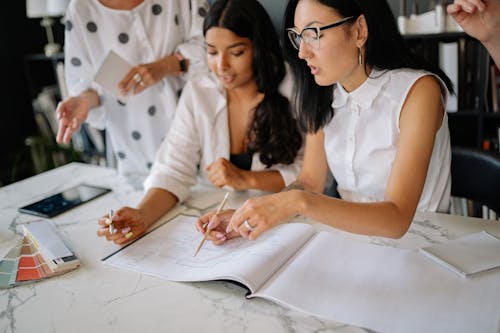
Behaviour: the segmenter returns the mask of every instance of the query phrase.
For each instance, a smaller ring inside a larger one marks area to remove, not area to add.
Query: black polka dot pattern
[[[78,67],[82,65],[82,63],[80,59],[76,57],[72,57],[70,61],[73,66]]]
[[[89,32],[94,33],[96,32],[98,28],[96,24],[94,22],[90,21],[91,22],[88,22],[86,27]]]
[[[161,5],[157,4],[154,4],[152,7],[152,11],[154,15],[158,15],[161,14],[162,10],[162,9]]]
[[[135,140],[139,140],[141,138],[141,134],[137,131],[133,131],[132,134],[132,138]]]
[[[155,106],[151,106],[150,108],[149,106],[148,113],[150,116],[154,116],[156,112],[156,108]]]
[[[179,21],[177,13],[174,18],[175,24],[178,25],[179,25]]]
[[[120,33],[118,37],[119,42],[123,44],[125,44],[129,41],[129,37],[128,34],[124,33]]]
[[[118,99],[117,98],[117,103],[121,106],[127,106],[125,105],[127,104],[122,101]]]
[[[200,7],[198,10],[198,14],[202,17],[205,17],[207,15],[207,11],[204,7]]]
[[[73,27],[73,25],[72,21],[68,20],[66,20],[65,25],[66,32],[67,31],[71,31]]]
[[[149,161],[146,166],[147,166],[148,169],[151,169],[152,165],[151,161],[150,163]]]
[[[125,153],[124,153],[120,151],[118,152],[117,153],[118,158],[122,160],[126,158],[126,157]]]

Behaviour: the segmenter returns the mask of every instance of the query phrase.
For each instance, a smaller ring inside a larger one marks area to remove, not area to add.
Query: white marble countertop
[[[113,192],[51,219],[70,242],[82,263],[80,268],[64,275],[27,285],[0,290],[0,332],[151,332],[155,331],[184,332],[363,332],[367,330],[332,321],[326,321],[278,306],[262,299],[245,299],[246,290],[233,284],[224,282],[176,283],[137,273],[119,270],[102,264],[100,259],[118,248],[96,236],[97,218],[113,208],[125,205],[135,205],[143,194],[137,191],[113,170],[77,163],[72,163],[0,189],[0,255],[4,255],[21,236],[21,224],[38,218],[16,212],[17,208],[77,184],[84,183],[109,187]],[[345,234],[351,237],[374,243],[407,248],[416,248],[482,230],[500,236],[500,224],[493,222],[441,214],[418,214],[408,233],[400,241]],[[194,209],[189,207],[178,207],[177,211]],[[335,231],[327,227],[318,225],[319,229]]]

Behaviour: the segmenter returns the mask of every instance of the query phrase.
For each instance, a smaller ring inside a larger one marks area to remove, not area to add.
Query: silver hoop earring
[[[358,54],[358,61],[359,65],[362,65],[363,63],[361,48],[360,46],[358,49],[359,53]]]

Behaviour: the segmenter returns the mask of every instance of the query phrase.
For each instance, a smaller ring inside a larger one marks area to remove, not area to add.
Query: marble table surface
[[[228,282],[176,283],[129,271],[119,270],[102,264],[100,259],[116,250],[116,246],[96,236],[98,217],[115,208],[125,205],[133,206],[140,200],[142,193],[129,184],[126,179],[116,174],[115,170],[78,163],[72,163],[28,179],[0,188],[0,255],[4,255],[22,235],[21,224],[38,218],[17,212],[17,208],[80,183],[84,183],[112,188],[113,192],[51,219],[65,238],[69,240],[82,264],[78,269],[63,275],[31,284],[8,289],[0,289],[0,332],[151,332],[155,331],[176,332],[367,332],[368,330],[333,321],[324,320],[282,307],[262,299],[245,299],[246,290]],[[328,227],[316,224],[318,229],[326,230],[371,243],[407,248],[417,248],[485,229],[495,235],[500,236],[500,223],[449,215],[425,213],[417,214],[408,233],[401,240],[394,240],[353,235],[334,230]],[[209,201],[201,204],[195,196],[184,205],[176,207],[170,216],[182,212],[200,215],[207,204],[213,208]],[[239,193],[229,202],[228,207],[235,207],[247,197],[247,193]]]

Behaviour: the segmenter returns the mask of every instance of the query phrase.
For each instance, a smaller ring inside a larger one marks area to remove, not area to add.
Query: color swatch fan
[[[53,226],[47,221],[39,221],[29,222],[23,225],[24,236],[20,242],[8,252],[6,256],[0,261],[0,288],[8,288],[22,284],[29,283],[65,273],[79,267],[80,263],[78,259],[66,244]]]

